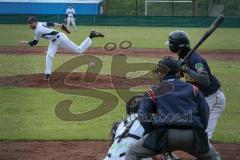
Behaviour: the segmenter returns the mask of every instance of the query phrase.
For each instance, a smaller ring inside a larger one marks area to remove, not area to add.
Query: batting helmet
[[[169,34],[169,38],[167,42],[165,44],[169,46],[169,48],[171,51],[176,53],[179,50],[184,50],[190,48],[190,45],[188,35],[186,32],[178,30],[177,30],[175,31],[174,31]]]

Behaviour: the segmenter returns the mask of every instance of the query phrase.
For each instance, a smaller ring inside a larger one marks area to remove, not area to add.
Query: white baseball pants
[[[67,26],[69,30],[70,24],[72,24],[75,30],[77,30],[75,22],[75,18],[73,17],[67,17]]]
[[[223,92],[220,89],[213,94],[206,97],[206,100],[209,106],[210,110],[209,120],[208,125],[207,131],[208,135],[208,138],[211,139],[215,128],[217,124],[218,119],[224,110],[225,109],[226,99]]]
[[[62,48],[66,49],[72,52],[80,54],[84,53],[90,46],[92,43],[92,39],[88,37],[82,42],[80,46],[78,46],[70,40],[68,38],[64,33],[59,33],[59,38],[57,38],[55,42],[51,41],[50,41],[47,52],[46,59],[46,65],[45,74],[51,74],[52,70],[52,61],[59,47]]]

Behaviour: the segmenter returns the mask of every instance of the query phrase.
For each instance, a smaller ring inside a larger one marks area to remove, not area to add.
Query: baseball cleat
[[[175,153],[171,152],[170,154],[173,160],[180,160],[180,159]]]
[[[169,153],[165,153],[164,156],[164,160],[180,160],[180,158],[176,156],[173,152]]]
[[[93,29],[92,28],[89,36],[91,38],[95,38],[102,37],[103,39],[104,35],[103,34]]]
[[[50,74],[45,74],[44,76],[44,80],[49,80],[50,78]]]

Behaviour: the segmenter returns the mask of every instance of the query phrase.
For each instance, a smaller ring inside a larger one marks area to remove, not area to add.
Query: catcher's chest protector
[[[115,138],[113,143],[110,148],[107,156],[104,160],[124,160],[125,158],[125,154],[128,150],[132,144],[133,144],[144,135],[144,130],[140,123],[137,119],[137,115],[136,114],[131,116],[125,121],[122,121],[118,126],[116,132]]]

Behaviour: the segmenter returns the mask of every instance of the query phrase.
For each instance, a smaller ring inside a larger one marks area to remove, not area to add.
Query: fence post
[[[96,16],[94,14],[93,19],[94,17],[93,22],[94,24],[92,25],[96,25]]]
[[[21,23],[23,24],[24,23],[23,20],[23,15],[21,15]]]
[[[132,23],[132,18],[133,17],[129,16],[129,24],[131,27]]]

